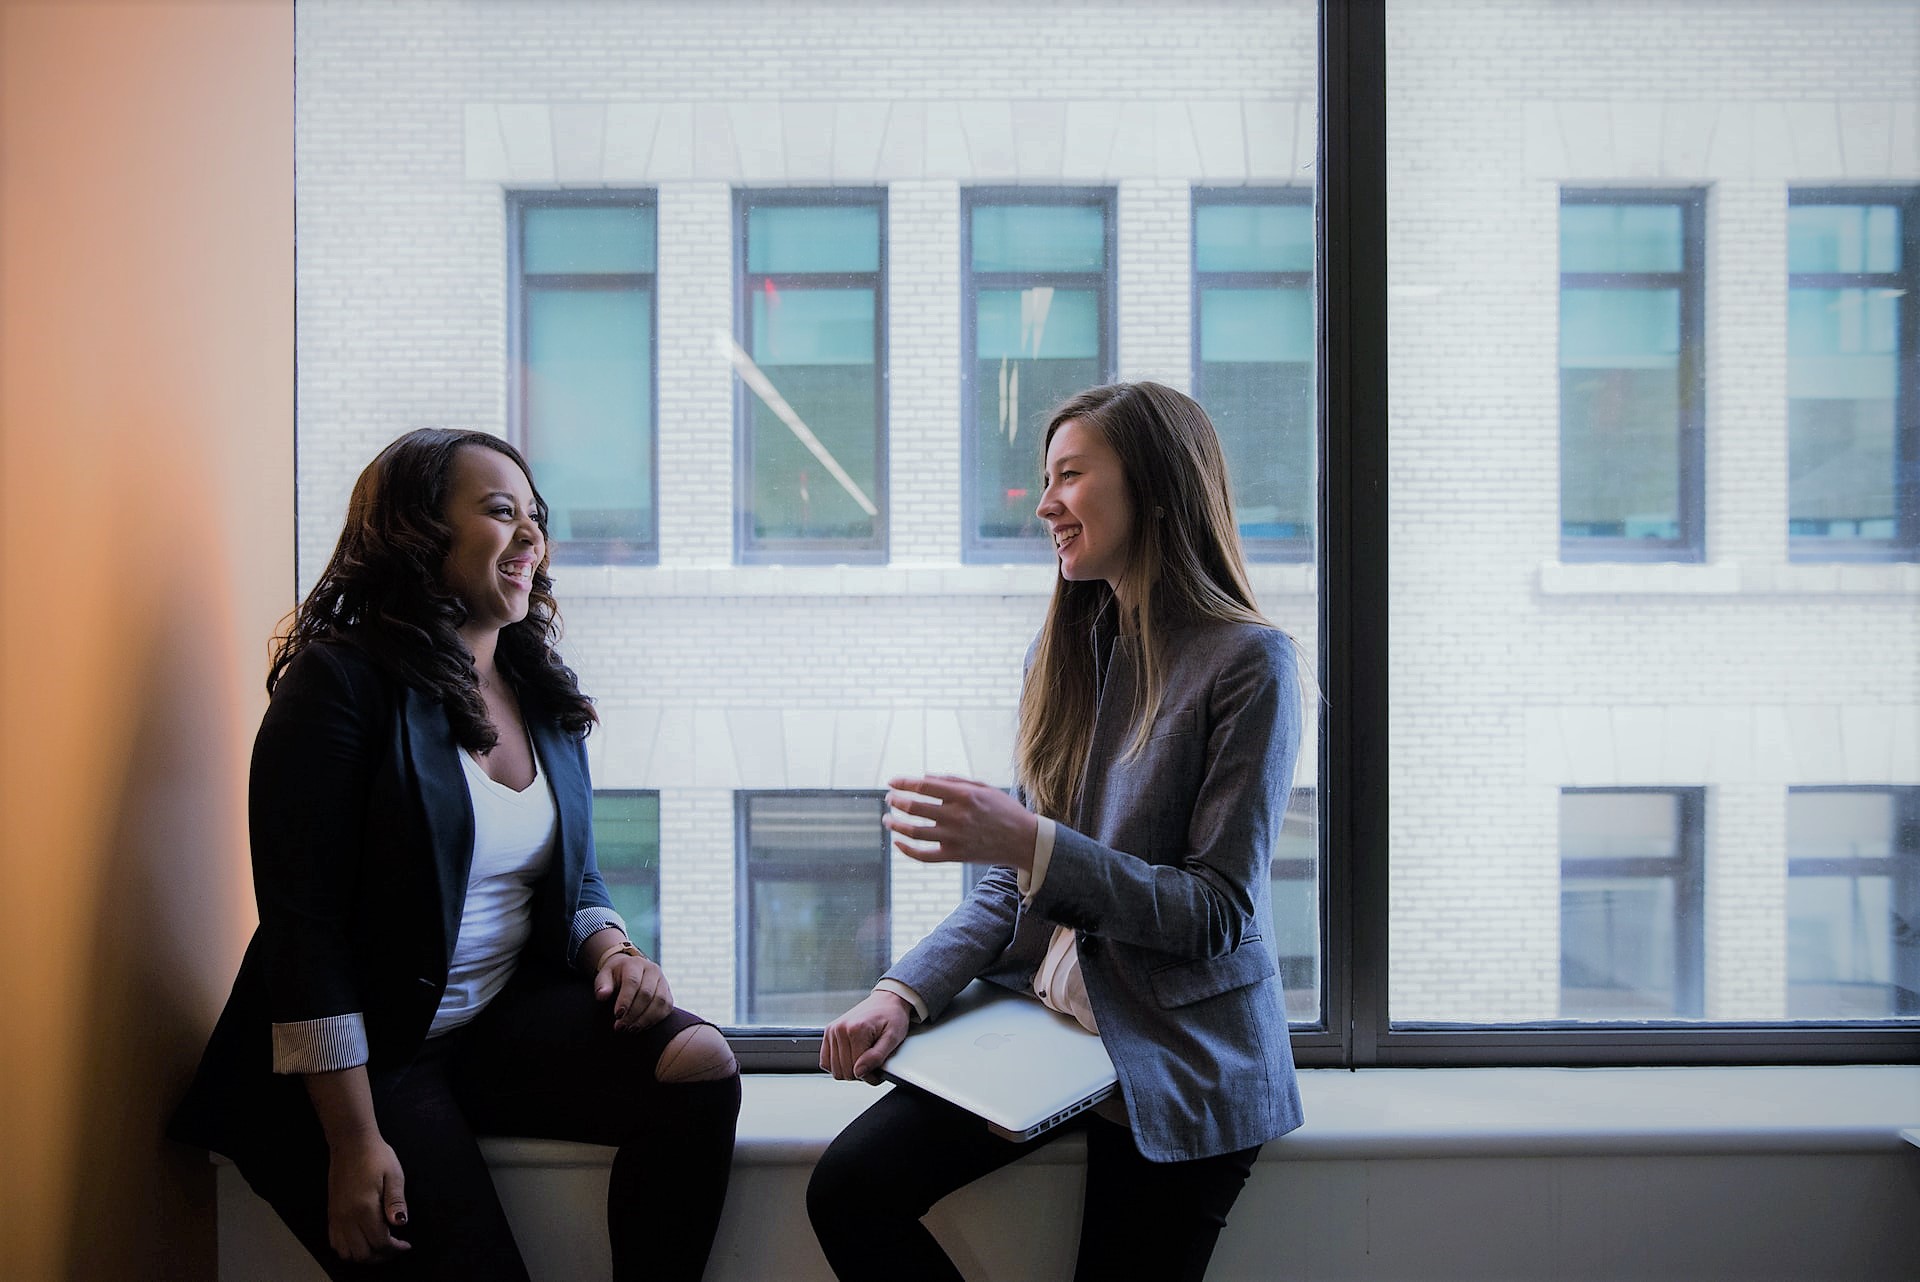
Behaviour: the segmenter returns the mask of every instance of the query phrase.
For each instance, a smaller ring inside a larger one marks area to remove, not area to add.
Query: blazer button
[[[1100,950],[1101,941],[1099,937],[1083,933],[1079,936],[1078,943],[1079,951],[1083,956],[1097,954]]]

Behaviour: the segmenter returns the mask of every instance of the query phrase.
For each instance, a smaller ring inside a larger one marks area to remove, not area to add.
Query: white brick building
[[[721,1020],[740,1018],[738,791],[880,788],[889,774],[939,768],[1006,782],[1021,654],[1043,612],[1052,568],[963,559],[964,190],[1012,185],[1111,189],[1114,373],[1194,386],[1193,188],[1313,185],[1315,11],[1306,3],[1108,4],[361,3],[303,0],[298,25],[299,549],[303,584],[325,563],[354,474],[392,436],[430,422],[514,433],[508,192],[616,189],[650,194],[657,217],[657,563],[557,566],[568,653],[604,717],[590,744],[597,787],[658,790],[662,952],[681,1002]],[[1816,785],[1920,785],[1920,564],[1790,560],[1787,523],[1787,195],[1797,187],[1920,186],[1920,4],[1439,2],[1390,7],[1393,1015],[1473,1021],[1555,1018],[1561,1007],[1559,800],[1565,787],[1704,789],[1704,1017],[1776,1018],[1786,1014],[1787,788]],[[736,334],[736,190],[830,186],[885,188],[886,559],[879,564],[739,564],[736,381],[714,336]],[[1561,560],[1558,246],[1562,189],[1705,189],[1704,555],[1695,564]],[[887,874],[893,951],[916,940],[961,893],[961,872],[894,857]],[[1258,564],[1261,605],[1312,650],[1316,577],[1306,562]]]

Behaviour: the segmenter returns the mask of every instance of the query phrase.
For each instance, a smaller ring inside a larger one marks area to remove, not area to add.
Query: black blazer
[[[233,1156],[254,1139],[312,1116],[300,1078],[272,1072],[271,1026],[362,1012],[372,1067],[406,1063],[419,1051],[444,992],[468,883],[474,839],[472,807],[451,726],[439,701],[395,680],[349,642],[317,642],[302,650],[281,675],[255,742],[249,784],[250,846],[259,923],[191,1088],[169,1127],[175,1138]],[[590,785],[582,737],[570,734],[523,692],[523,712],[557,808],[556,854],[534,891],[531,934],[519,965],[568,969],[572,921],[579,907],[612,906],[593,853]]]

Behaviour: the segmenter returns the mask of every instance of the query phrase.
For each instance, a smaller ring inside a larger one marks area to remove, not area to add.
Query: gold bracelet
[[[622,940],[621,942],[609,948],[602,953],[593,968],[592,973],[597,975],[604,967],[607,961],[616,954],[625,954],[645,959],[645,954],[640,950],[629,940]]]

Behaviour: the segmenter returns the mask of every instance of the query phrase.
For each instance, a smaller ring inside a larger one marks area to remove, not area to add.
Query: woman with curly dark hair
[[[615,1145],[607,1213],[616,1278],[699,1278],[724,1202],[740,1095],[737,1067],[719,1030],[675,1006],[661,969],[630,942],[595,864],[584,740],[596,713],[554,648],[560,626],[547,569],[547,510],[518,451],[488,433],[422,428],[393,441],[360,475],[334,555],[278,645],[250,774],[250,841],[260,922],[173,1134],[227,1155],[332,1276],[453,1278],[527,1278],[474,1137],[502,1133]]]

